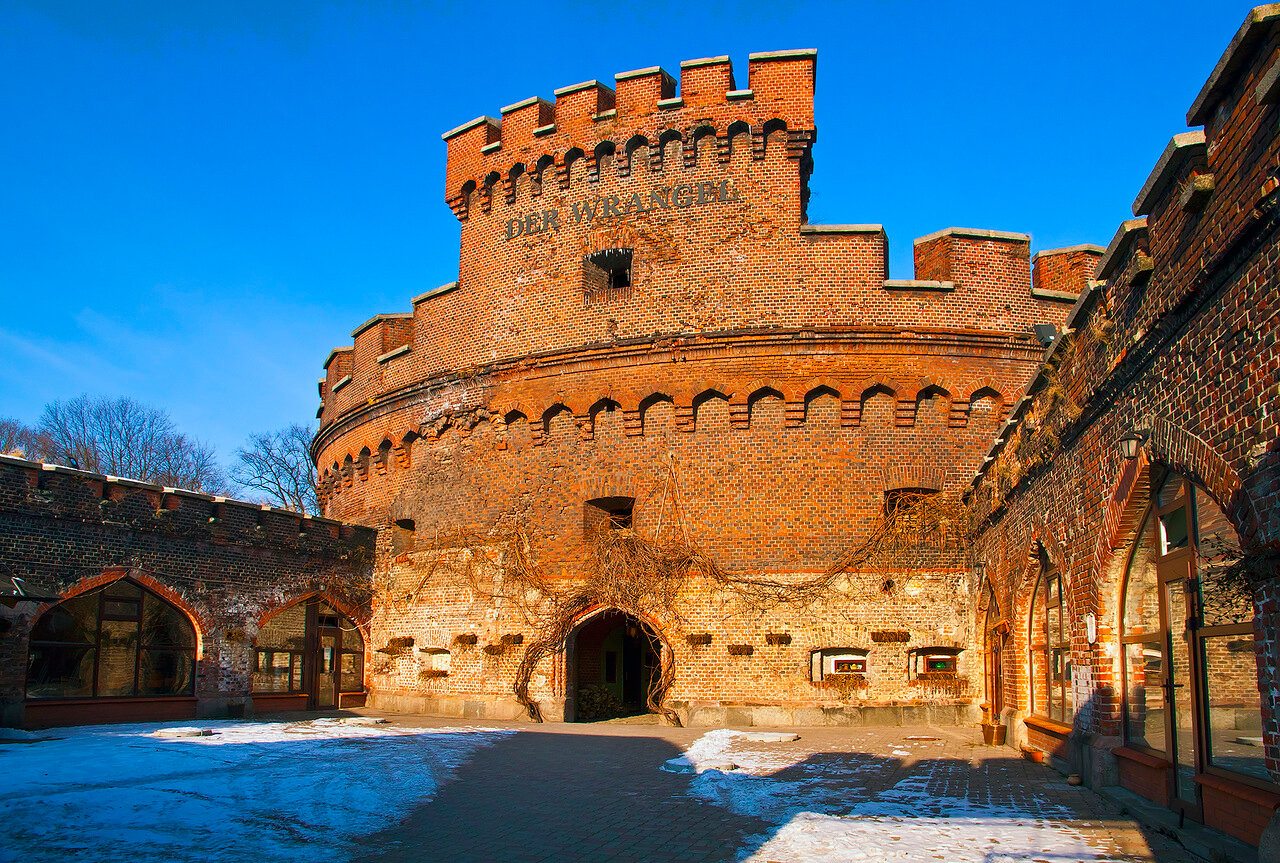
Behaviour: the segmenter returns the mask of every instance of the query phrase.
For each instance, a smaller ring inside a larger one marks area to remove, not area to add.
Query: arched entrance
[[[653,630],[638,618],[615,609],[609,609],[589,617],[572,631],[567,641],[568,679],[572,687],[574,721],[592,721],[647,713],[650,690],[660,676],[661,643]]]
[[[260,628],[251,661],[253,699],[256,711],[316,709],[355,706],[363,703],[364,677],[364,643],[359,627],[323,598],[315,595],[274,615]]]

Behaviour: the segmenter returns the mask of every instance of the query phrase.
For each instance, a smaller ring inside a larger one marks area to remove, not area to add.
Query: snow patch
[[[801,747],[760,747],[743,732],[719,730],[704,735],[681,756],[662,765],[688,765],[682,772],[694,773],[688,794],[741,815],[760,818],[775,826],[770,834],[750,838],[738,859],[747,863],[788,860],[810,863],[843,863],[847,861],[908,861],[962,863],[1024,863],[1028,861],[1098,861],[1115,859],[1115,850],[1091,846],[1083,834],[1060,820],[1072,817],[1069,811],[1040,796],[1028,795],[1025,807],[976,803],[966,798],[930,793],[929,786],[939,765],[930,764],[874,797],[867,793],[863,779],[886,768],[886,759],[870,753],[812,753]],[[735,765],[728,772],[713,766],[728,761]],[[892,756],[910,755],[904,750],[892,749]]]
[[[154,723],[58,729],[59,737],[37,746],[0,746],[0,772],[6,780],[0,795],[0,848],[29,863],[61,861],[74,858],[135,863],[139,860],[288,863],[311,857],[312,843],[322,843],[326,860],[350,858],[361,838],[399,822],[417,805],[430,799],[479,748],[490,745],[514,731],[479,727],[403,728],[356,721],[317,720],[309,722],[216,721],[199,727],[216,732],[207,736],[161,736],[187,728]]]

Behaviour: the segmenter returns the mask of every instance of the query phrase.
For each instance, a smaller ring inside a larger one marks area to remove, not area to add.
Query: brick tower
[[[678,80],[657,66],[619,74],[614,88],[592,80],[515,103],[448,132],[445,199],[462,225],[459,279],[413,299],[411,312],[374,315],[326,359],[316,454],[326,515],[380,529],[370,685],[374,705],[477,716],[526,715],[513,690],[521,683],[543,717],[585,716],[584,698],[633,700],[639,680],[684,722],[861,721],[926,709],[936,722],[969,718],[981,696],[965,565],[895,574],[848,571],[805,602],[751,603],[699,576],[680,583],[673,602],[563,604],[555,597],[583,581],[597,531],[619,526],[649,538],[675,534],[734,577],[792,583],[826,571],[875,521],[898,489],[945,493],[966,486],[1045,353],[1035,325],[1061,325],[1102,251],[1089,245],[1039,253],[1032,266],[1028,235],[952,228],[915,241],[916,280],[888,279],[886,235],[879,224],[811,225],[805,216],[814,126],[815,51],[753,53],[742,87],[727,56],[685,61]],[[516,547],[546,582],[504,583]],[[922,668],[948,668],[958,681],[942,693],[929,690]],[[563,634],[542,655],[527,652],[550,632]]]

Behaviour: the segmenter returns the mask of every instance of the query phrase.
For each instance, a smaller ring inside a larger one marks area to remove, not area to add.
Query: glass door
[[[337,671],[339,630],[333,628],[325,627],[320,629],[319,652],[317,664],[316,704],[317,708],[328,708],[337,706],[338,675]]]
[[[1163,608],[1167,636],[1166,653],[1168,660],[1165,678],[1166,728],[1167,751],[1173,766],[1172,797],[1177,803],[1176,808],[1187,811],[1198,819],[1200,805],[1195,775],[1200,772],[1197,751],[1198,730],[1197,726],[1195,652],[1192,648],[1194,619],[1192,597],[1188,588],[1193,584],[1186,576],[1195,554],[1189,548],[1160,562]]]
[[[1161,615],[1167,661],[1164,674],[1167,756],[1172,765],[1170,788],[1174,808],[1201,820],[1199,788],[1193,777],[1203,772],[1199,750],[1200,728],[1198,655],[1194,647],[1196,622],[1196,554],[1191,531],[1190,500],[1187,483],[1172,476],[1161,489],[1157,503],[1160,555],[1157,560],[1160,587]]]

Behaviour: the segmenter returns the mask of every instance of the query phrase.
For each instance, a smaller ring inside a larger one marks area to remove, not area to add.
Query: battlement
[[[1280,140],[1275,133],[1280,89],[1280,4],[1269,4],[1251,9],[1188,111],[1187,122],[1205,127],[1173,134],[1132,203],[1134,219],[1123,222],[1096,267],[1096,279],[1107,282],[1109,303],[1134,316],[1136,329],[1148,327],[1204,284],[1215,262],[1222,263],[1233,253],[1233,238],[1246,235],[1274,214],[1280,183],[1274,175],[1274,166],[1280,158]],[[1160,284],[1161,292],[1148,286]]]
[[[0,456],[0,510],[93,523],[126,525],[132,529],[152,529],[194,540],[311,549],[321,554],[356,544],[372,546],[373,530],[317,516],[305,516],[291,510],[158,485],[9,456]]]
[[[617,73],[613,88],[595,79],[555,90],[553,102],[534,96],[501,108],[500,117],[481,116],[443,134],[447,147],[445,199],[460,220],[469,218],[473,195],[487,213],[496,195],[514,198],[516,181],[525,174],[539,191],[550,180],[568,189],[576,160],[584,159],[591,179],[598,178],[602,157],[617,157],[618,169],[625,177],[637,149],[643,147],[652,166],[660,171],[666,146],[678,140],[684,165],[691,166],[699,159],[699,142],[710,136],[715,142],[714,158],[727,162],[736,135],[747,135],[754,157],[763,159],[770,134],[780,134],[790,158],[805,158],[814,137],[813,97],[816,80],[816,50],[794,50],[750,54],[746,88],[737,89],[732,63],[727,56],[682,61],[678,94],[674,77],[658,66]]]
[[[1036,323],[1058,324],[1088,285],[1105,253],[1101,246],[1086,244],[1038,252],[1032,260],[1029,234],[980,229],[948,228],[915,240],[915,279],[889,279],[886,267],[888,240],[881,225],[800,225],[795,236],[810,260],[863,262],[869,274],[864,283],[843,289],[842,315],[828,316],[821,325],[996,330],[1005,334],[1029,333]],[[413,298],[412,312],[377,314],[353,330],[354,345],[332,349],[325,362],[325,377],[319,381],[322,428],[351,409],[365,408],[390,393],[422,385],[424,381],[469,369],[508,365],[522,355],[515,351],[485,355],[475,352],[473,342],[453,343],[450,334],[457,322],[488,314],[489,300],[479,291],[453,281]],[[582,335],[580,320],[590,309],[579,306],[558,311],[543,305],[538,316],[579,335],[560,351],[545,342],[541,349],[523,353],[526,357],[577,356],[582,350],[614,346],[621,353],[680,334],[676,328],[656,331],[647,326],[642,336],[601,340]],[[813,318],[796,320],[799,329],[818,323]],[[999,317],[994,311],[1008,305],[1016,310]]]
[[[1095,244],[1081,244],[1073,246],[1037,252],[1032,259],[1032,295],[1040,299],[1057,300],[1074,304],[1082,292],[1087,289],[1105,249]]]

